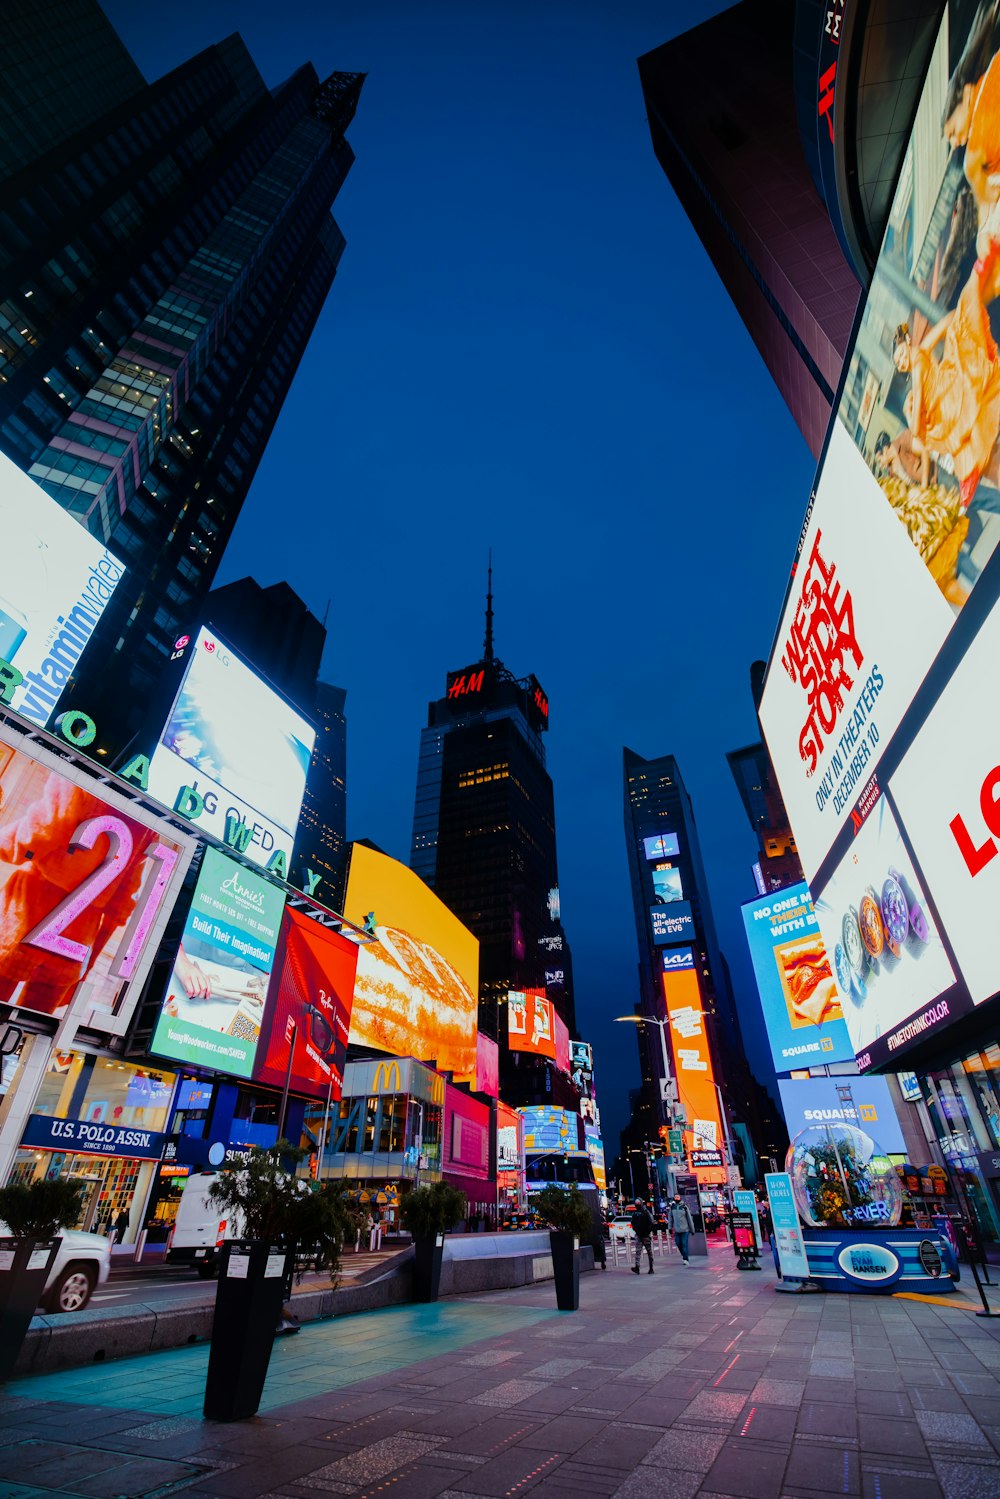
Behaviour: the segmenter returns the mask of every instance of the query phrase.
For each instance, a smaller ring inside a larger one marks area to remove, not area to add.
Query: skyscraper
[[[4,289],[0,312],[0,447],[123,562],[127,570],[61,696],[98,720],[104,751],[114,754],[134,732],[176,637],[199,612],[346,243],[329,211],[354,159],[344,137],[359,97],[364,75],[336,73],[322,83],[309,63],[269,91],[238,35],[207,49],[153,84],[145,83],[94,0],[61,0],[45,10],[12,0],[0,12],[0,56],[6,97],[17,97],[17,129],[0,115],[0,262]]]
[[[942,9],[941,0],[744,0],[638,59],[654,151],[813,454],[817,456],[825,436],[862,287],[867,284],[886,227],[892,195]]]
[[[311,717],[316,727],[316,738],[296,837],[295,870],[302,877],[306,867],[320,875],[324,901],[342,910],[346,835],[347,730],[345,712],[346,690],[321,681],[316,684]]]
[[[483,656],[471,666],[447,673],[445,696],[429,705],[428,722],[421,735],[410,865],[480,939],[480,1029],[501,1042],[501,1085],[514,1066],[525,1072],[531,1059],[505,1051],[507,991],[543,986],[571,1033],[575,1024],[569,956],[559,906],[553,785],[546,767],[544,739],[549,723],[549,701],[535,676],[519,679],[494,655],[492,595],[489,591]],[[519,1091],[508,1088],[503,1097],[515,1103]]]

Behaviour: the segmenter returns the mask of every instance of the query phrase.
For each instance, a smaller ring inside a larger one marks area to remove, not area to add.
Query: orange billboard
[[[555,1012],[552,1003],[547,997],[544,989],[529,989],[525,991],[508,991],[508,1042],[510,1050],[526,1051],[556,1060],[556,1048]]]
[[[663,983],[680,1103],[685,1115],[684,1146],[691,1168],[702,1185],[724,1184],[726,1180],[724,1138],[714,1074],[696,968],[692,965],[664,972]]]
[[[349,1037],[352,1044],[433,1063],[461,1079],[475,1078],[477,1061],[479,943],[473,935],[415,873],[391,857],[356,843],[352,849],[344,915],[357,926],[364,926],[371,916],[377,941],[360,946]]]

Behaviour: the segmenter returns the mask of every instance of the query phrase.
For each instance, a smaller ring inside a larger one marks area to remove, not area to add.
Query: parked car
[[[217,1272],[221,1248],[227,1238],[239,1238],[243,1226],[209,1201],[209,1191],[219,1175],[214,1171],[194,1172],[184,1184],[175,1222],[165,1258],[167,1263],[187,1265],[197,1270],[202,1279],[212,1278]]]
[[[111,1240],[101,1235],[77,1230],[61,1229],[59,1248],[43,1292],[40,1304],[45,1311],[58,1313],[82,1310],[88,1303],[96,1286],[108,1280],[111,1257]],[[0,1236],[9,1233],[6,1225],[0,1223]]]

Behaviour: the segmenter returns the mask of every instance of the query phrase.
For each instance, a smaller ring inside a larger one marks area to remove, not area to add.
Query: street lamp
[[[661,1020],[645,1016],[629,1015],[625,1016],[614,1017],[615,1023],[634,1023],[638,1025],[646,1024],[655,1026],[659,1029],[663,1068],[663,1075],[665,1080],[672,1080],[670,1069],[665,1033],[665,1029],[669,1022],[665,1019]],[[668,1114],[672,1121],[672,1113],[668,1108]]]

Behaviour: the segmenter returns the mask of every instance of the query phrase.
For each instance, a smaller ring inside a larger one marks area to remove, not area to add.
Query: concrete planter
[[[558,1309],[562,1311],[576,1311],[579,1307],[580,1243],[579,1237],[568,1231],[550,1230],[549,1235]]]
[[[414,1256],[413,1285],[414,1289],[414,1300],[418,1302],[433,1302],[439,1299],[442,1265],[444,1254],[444,1233],[439,1233],[434,1235],[418,1235],[413,1238]]]
[[[0,1238],[0,1383],[11,1376],[33,1315],[40,1301],[60,1243],[60,1238],[42,1239],[9,1236]]]
[[[230,1241],[223,1247],[215,1307],[204,1406],[205,1419],[229,1422],[254,1417],[259,1407],[275,1335],[281,1316],[285,1284],[291,1255],[280,1246],[264,1241]]]

